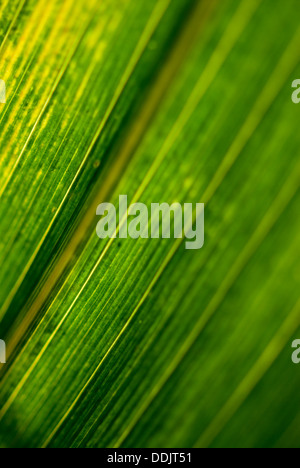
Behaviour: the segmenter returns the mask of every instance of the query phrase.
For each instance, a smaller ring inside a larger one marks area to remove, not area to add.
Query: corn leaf
[[[299,107],[291,102],[293,80],[300,77],[298,0],[87,0],[3,0],[0,9],[0,79],[5,82],[6,102],[0,105],[0,337],[7,344],[7,362],[0,365],[0,447],[299,447],[298,431],[300,412],[298,399],[299,375],[291,359],[291,342],[300,336],[299,215]],[[205,203],[205,246],[199,250],[187,250],[183,239],[99,239],[96,234],[96,207],[106,201],[118,207],[120,194],[126,194],[130,203]]]

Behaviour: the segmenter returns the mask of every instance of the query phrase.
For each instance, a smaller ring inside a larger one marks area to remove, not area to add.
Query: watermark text
[[[0,340],[0,364],[2,364],[6,363],[6,345],[4,341],[2,340]]]
[[[5,102],[6,104],[6,85],[4,81],[0,79],[0,103],[4,104]]]
[[[296,349],[295,350],[292,355],[292,362],[295,364],[299,364],[300,362],[300,339],[296,339],[298,340],[294,340],[292,344],[292,348]]]
[[[110,203],[102,203],[97,208],[96,214],[102,217],[97,225],[96,230],[98,237],[102,239],[118,237],[122,239],[129,237],[133,239],[141,238],[145,239],[150,238],[154,239],[163,238],[186,238],[185,249],[193,250],[202,248],[204,244],[204,203],[197,203],[194,210],[193,203],[174,203],[170,205],[167,203],[152,203],[150,209],[143,203],[134,203],[128,207],[127,195],[120,195],[118,211],[119,227],[117,229],[117,211],[114,205]]]
[[[295,104],[299,104],[300,102],[300,79],[295,79],[292,84],[292,88],[296,90],[292,93],[292,102]]]

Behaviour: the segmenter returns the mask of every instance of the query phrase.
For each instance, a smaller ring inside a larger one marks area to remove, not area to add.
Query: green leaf
[[[6,84],[6,104],[0,104],[0,336],[7,344],[7,364],[0,364],[0,447],[259,447],[298,446],[297,429],[300,416],[298,368],[291,362],[292,340],[300,337],[299,216],[299,107],[292,102],[292,81],[300,76],[298,0],[102,0],[52,0],[6,1],[0,6],[0,77]],[[205,246],[200,250],[186,250],[183,239],[98,239],[96,207],[106,201],[118,206],[119,194],[127,194],[129,203],[205,203]]]

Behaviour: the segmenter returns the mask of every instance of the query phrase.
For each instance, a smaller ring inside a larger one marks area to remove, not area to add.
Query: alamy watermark
[[[296,349],[295,350],[292,355],[292,362],[295,364],[299,364],[300,362],[300,340],[298,339],[296,340],[294,340],[292,344],[292,348]]]
[[[4,104],[5,102],[6,104],[6,85],[4,81],[0,79],[0,103]]]
[[[4,341],[2,340],[0,340],[0,364],[2,364],[6,363],[6,345]]]
[[[108,238],[114,238],[118,237],[122,239],[129,237],[133,239],[141,238],[145,239],[150,238],[154,239],[163,238],[186,238],[185,248],[193,250],[202,248],[204,244],[204,203],[197,203],[194,209],[193,203],[174,203],[170,205],[167,203],[152,203],[150,209],[143,203],[136,203],[132,204],[128,207],[127,195],[119,195],[118,218],[117,211],[114,205],[110,203],[103,203],[98,206],[96,213],[101,218],[97,225],[96,231],[99,238],[103,239]],[[119,228],[117,228],[117,218],[119,221]]]
[[[292,93],[292,100],[294,104],[299,104],[300,102],[300,79],[295,79],[292,84],[292,88],[296,90]]]

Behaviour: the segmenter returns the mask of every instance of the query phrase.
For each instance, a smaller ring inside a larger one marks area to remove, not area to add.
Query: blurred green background
[[[300,338],[299,255],[300,107],[292,103],[292,81],[300,78],[299,0],[49,0],[2,0],[0,8],[0,78],[7,84],[6,104],[0,104],[0,337],[7,343],[7,363],[0,366],[0,447],[299,447],[300,404],[299,400],[300,368],[291,361],[293,339]],[[96,205],[105,202],[118,203],[119,194],[127,194],[129,202],[205,203],[205,244],[202,250],[186,250],[181,239],[97,239]]]

